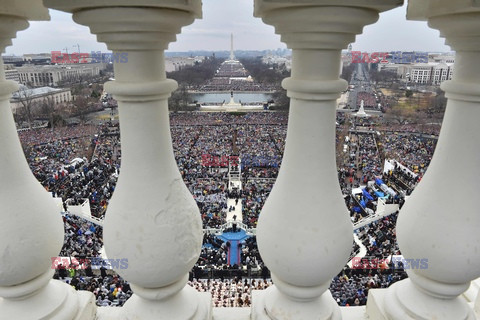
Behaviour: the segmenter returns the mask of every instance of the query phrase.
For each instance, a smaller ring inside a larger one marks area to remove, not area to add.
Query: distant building
[[[10,65],[4,65],[5,76],[6,80],[11,80],[16,82],[19,83],[19,73],[17,69],[14,66]]]
[[[8,56],[6,55],[1,57],[3,58],[4,64],[12,64],[16,66],[21,66],[26,64],[41,65],[50,64],[51,62],[51,53],[39,53],[37,54],[25,54],[22,56],[14,56],[16,55]]]
[[[33,64],[50,64],[51,60],[51,53],[40,53],[38,54],[24,54],[23,56],[23,60],[28,63]]]
[[[451,80],[453,76],[454,67],[454,63],[439,63],[433,68],[432,77],[431,75],[432,80],[432,84],[439,84],[447,80]]]
[[[3,61],[6,65],[8,64],[21,65],[24,63],[24,59],[23,56],[17,56],[11,55],[13,56],[4,55],[6,56],[2,56]]]
[[[290,57],[280,56],[270,54],[266,54],[266,55],[262,57],[262,61],[264,64],[271,65],[277,65],[279,66],[284,65],[287,71],[291,69],[291,55]]]
[[[429,62],[427,63],[401,64],[378,64],[379,70],[386,70],[396,72],[398,76],[406,81],[422,84],[434,85],[438,85],[447,80],[451,80],[453,75],[454,67],[453,63],[437,62]]]
[[[415,64],[411,66],[410,71],[409,78],[411,82],[425,84],[430,84],[437,85],[446,80],[451,80],[453,73],[453,64],[439,63],[429,63],[425,64]]]
[[[414,64],[410,66],[408,74],[406,75],[406,79],[411,81],[411,82],[423,84],[427,84],[431,83],[431,80],[433,65],[432,65],[428,63],[417,63],[419,64]]]
[[[23,87],[21,89],[13,93],[12,97],[10,100],[11,108],[15,113],[19,108],[23,108],[26,103],[31,103],[32,106],[40,106],[44,102],[50,102],[54,105],[70,102],[72,99],[72,97],[70,89],[63,89],[47,87],[43,87],[30,89]]]
[[[88,64],[53,65],[33,65],[18,67],[17,69],[19,73],[19,83],[32,87],[53,86],[58,86],[60,81],[68,81],[81,78],[83,76],[90,77],[99,75],[101,70],[105,69],[105,64],[101,63]]]
[[[169,57],[165,58],[165,68],[166,72],[171,72],[180,70],[185,67],[187,66],[191,66],[195,65],[196,62],[200,62],[204,60],[199,57]]]
[[[449,54],[429,54],[429,62],[442,63],[449,63],[453,64],[455,61],[455,55]]]

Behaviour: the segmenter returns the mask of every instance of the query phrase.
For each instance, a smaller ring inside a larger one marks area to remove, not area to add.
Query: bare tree
[[[438,113],[443,115],[444,112],[446,107],[447,101],[445,94],[439,87],[436,92],[436,95],[430,97],[429,105],[429,109],[431,113]]]
[[[52,95],[45,97],[41,105],[41,113],[48,117],[51,127],[54,128],[55,124],[54,117],[55,119],[55,106],[54,101]]]
[[[405,124],[410,121],[409,120],[413,118],[412,111],[407,108],[401,105],[398,105],[391,108],[391,109],[386,112],[386,117],[391,119],[399,124]]]
[[[345,138],[349,135],[350,121],[349,117],[347,115],[343,124],[340,125],[340,130],[337,130],[337,134],[338,140],[336,147],[336,155],[337,153],[336,159],[337,167],[339,167],[343,165],[345,161],[345,157],[347,156],[343,151],[344,144],[345,142]]]
[[[180,85],[178,89],[172,93],[171,97],[169,99],[169,109],[173,111],[176,111],[189,110],[189,105],[191,102],[191,96],[188,92],[185,85]]]
[[[23,110],[21,111],[24,115],[30,129],[32,127],[33,117],[33,112],[34,102],[33,95],[31,90],[23,86],[22,86],[18,92],[18,98]]]
[[[88,100],[85,96],[81,95],[75,97],[74,105],[75,115],[79,117],[82,123],[85,122],[87,113],[88,113]]]

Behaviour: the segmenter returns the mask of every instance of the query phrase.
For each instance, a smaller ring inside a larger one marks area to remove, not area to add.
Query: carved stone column
[[[133,7],[133,1],[81,1],[45,0],[49,7],[72,12],[75,22],[90,27],[92,33],[121,59],[114,64],[115,80],[106,84],[104,89],[118,99],[122,149],[121,171],[116,189],[107,211],[104,226],[104,237],[106,253],[110,259],[128,259],[128,268],[118,270],[119,274],[131,283],[134,294],[123,307],[122,313],[126,319],[210,319],[210,300],[186,285],[189,272],[199,257],[202,243],[202,225],[199,210],[183,181],[175,161],[170,133],[167,99],[177,87],[176,81],[166,79],[164,53],[169,43],[175,40],[182,27],[192,23],[196,17],[201,17],[201,0],[173,1],[137,1]]]
[[[282,82],[291,99],[289,121],[285,151],[277,181],[260,215],[257,231],[259,249],[263,259],[270,270],[275,285],[262,293],[256,292],[254,299],[253,319],[341,319],[340,310],[328,291],[330,281],[347,262],[351,250],[353,235],[351,220],[342,197],[336,171],[335,154],[335,120],[336,100],[347,87],[347,82],[339,78],[341,50],[354,41],[356,34],[360,34],[364,26],[377,21],[379,12],[400,5],[403,1],[341,1],[310,0],[295,2],[255,0],[255,15],[262,18],[265,23],[273,25],[292,52],[292,66],[291,77]]]
[[[33,176],[25,158],[17,133],[9,101],[12,93],[19,88],[17,83],[5,79],[3,60],[0,60],[0,196],[0,319],[17,319],[21,320],[40,319],[93,319],[95,311],[94,298],[90,292],[77,293],[72,287],[58,280],[53,280],[52,258],[58,256],[63,244],[63,222],[58,208],[50,195]],[[0,1],[0,46],[2,53],[9,46],[17,31],[29,28],[28,20],[49,20],[48,11],[42,6],[40,1]]]
[[[480,157],[480,133],[478,124],[480,120],[480,8],[471,1],[413,1],[409,3],[408,18],[427,20],[430,27],[440,30],[441,36],[446,38],[446,43],[456,51],[453,80],[442,83],[441,87],[446,93],[448,101],[440,135],[432,161],[424,177],[401,210],[397,224],[397,234],[399,245],[405,259],[425,259],[428,266],[407,269],[409,278],[396,283],[389,288],[382,304],[380,299],[371,300],[382,306],[386,319],[459,319],[475,319],[473,312],[464,299],[459,296],[469,287],[471,280],[480,277],[480,216],[478,210],[478,195],[480,171],[479,163]]]

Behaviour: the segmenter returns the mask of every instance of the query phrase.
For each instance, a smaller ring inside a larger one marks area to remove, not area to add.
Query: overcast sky
[[[182,34],[177,37],[177,42],[170,44],[169,51],[210,50],[230,50],[230,34],[234,33],[234,44],[235,50],[257,50],[285,48],[285,44],[280,42],[280,37],[274,33],[274,28],[265,24],[259,19],[253,17],[253,0],[203,0],[203,19],[197,20],[191,25],[183,28]],[[443,51],[450,51],[450,47],[444,45],[444,39],[439,37],[438,31],[430,29],[425,22],[407,21],[405,17],[406,13],[406,4],[405,6],[381,14],[379,20],[376,24],[365,27],[362,35],[357,36],[357,40],[353,45],[353,50],[368,51],[413,51],[411,50],[432,52]],[[30,28],[19,32],[13,41],[13,45],[6,49],[7,54],[37,53],[55,51],[64,51],[66,47],[69,53],[78,51],[76,44],[80,45],[80,52],[107,51],[106,46],[96,41],[96,37],[90,34],[89,29],[73,22],[70,14],[50,10],[51,21],[45,22],[32,22]]]

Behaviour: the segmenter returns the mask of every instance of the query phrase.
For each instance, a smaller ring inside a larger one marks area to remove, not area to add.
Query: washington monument
[[[231,35],[231,43],[230,56],[230,60],[235,60],[234,52],[233,43],[233,32]]]

